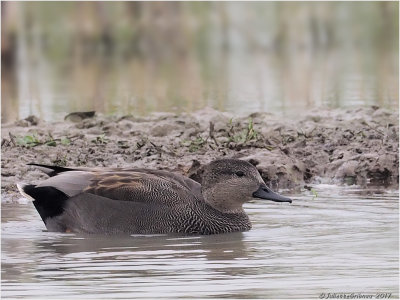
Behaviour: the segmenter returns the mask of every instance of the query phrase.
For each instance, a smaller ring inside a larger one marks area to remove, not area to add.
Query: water
[[[44,226],[31,203],[2,203],[2,298],[59,299],[94,298],[99,299],[176,298],[318,298],[321,293],[336,292],[349,292],[371,294],[382,292],[392,293],[392,299],[398,297],[398,246],[399,240],[398,191],[362,190],[358,188],[320,185],[314,187],[318,197],[309,191],[290,195],[295,199],[291,205],[257,201],[245,205],[253,224],[253,229],[249,232],[210,236],[171,236],[165,235],[118,237],[86,236],[46,232]]]
[[[93,110],[107,114],[123,114],[146,115],[152,112],[192,112],[209,106],[222,111],[227,111],[238,115],[256,112],[269,112],[287,115],[297,114],[318,107],[333,108],[375,105],[397,110],[398,102],[398,72],[385,69],[375,73],[381,58],[362,54],[362,65],[367,62],[373,65],[370,69],[354,65],[354,59],[360,55],[355,51],[314,56],[307,54],[288,57],[266,53],[250,57],[237,54],[227,54],[225,66],[209,66],[207,71],[216,75],[221,67],[227,69],[216,78],[202,78],[197,74],[187,73],[197,61],[184,62],[184,69],[175,74],[162,75],[162,66],[156,66],[154,72],[148,73],[149,65],[143,62],[128,61],[118,62],[90,61],[82,65],[73,65],[70,71],[50,64],[45,69],[26,74],[27,79],[8,83],[16,93],[3,96],[3,105],[2,122],[10,122],[34,114],[48,121],[61,120],[68,112]],[[384,58],[387,62],[384,66],[389,64],[390,58]],[[86,77],[96,79],[86,82]],[[295,64],[299,59],[302,64]],[[9,79],[6,75],[3,82]]]
[[[123,114],[146,115],[152,112],[191,112],[208,106],[238,114],[260,111],[289,115],[321,107],[347,107],[375,105],[397,110],[399,97],[398,2],[361,2],[357,3],[333,2],[294,3],[266,2],[183,3],[178,2],[152,3],[141,2],[85,3],[7,2],[2,6],[4,35],[2,53],[4,64],[2,75],[2,122],[11,122],[34,114],[46,120],[59,120],[72,111],[94,110],[108,114]],[[103,33],[110,33],[109,41],[100,39]]]

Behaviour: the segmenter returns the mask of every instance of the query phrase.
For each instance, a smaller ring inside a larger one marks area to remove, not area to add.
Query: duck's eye
[[[241,171],[239,171],[235,173],[237,175],[235,176],[242,177],[244,176],[244,173]]]

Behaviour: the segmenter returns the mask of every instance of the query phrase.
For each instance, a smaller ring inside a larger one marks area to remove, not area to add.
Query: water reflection
[[[144,115],[154,111],[194,111],[208,105],[218,109],[240,114],[258,111],[292,113],[319,106],[337,107],[374,104],[396,109],[398,103],[398,2],[362,2],[356,4],[341,2],[288,3],[270,2],[249,3],[231,2],[188,3],[172,2],[120,2],[116,3],[98,2],[49,3],[3,2],[2,35],[2,122],[8,122],[34,113],[48,120],[60,119],[68,112],[94,110],[106,113],[130,113]]]
[[[152,256],[154,259],[167,257],[172,258],[180,258],[189,254],[194,254],[193,258],[205,258],[209,260],[224,259],[233,259],[247,257],[245,245],[243,242],[243,233],[233,233],[225,235],[205,237],[201,236],[186,237],[180,236],[172,237],[169,235],[151,235],[147,236],[139,235],[134,235],[129,237],[123,236],[112,236],[105,238],[101,235],[97,236],[89,235],[84,236],[65,234],[58,243],[52,240],[42,241],[38,242],[35,246],[46,251],[64,255],[70,254],[89,253],[97,253],[99,258],[105,257],[100,252],[111,253],[122,253],[127,256],[131,255],[135,257],[140,257],[144,255]],[[69,255],[69,257],[76,257],[76,255]]]

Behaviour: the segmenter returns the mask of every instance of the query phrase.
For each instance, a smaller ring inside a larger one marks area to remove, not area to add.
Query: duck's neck
[[[230,198],[229,195],[216,195],[211,191],[204,191],[203,189],[203,196],[206,203],[218,211],[224,214],[243,214],[245,213],[243,209],[243,203],[240,201],[236,201]]]

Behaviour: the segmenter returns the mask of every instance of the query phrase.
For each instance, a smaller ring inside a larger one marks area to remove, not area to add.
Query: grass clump
[[[90,142],[92,142],[98,145],[104,145],[108,143],[109,141],[108,137],[107,139],[106,137],[104,133],[98,136],[94,139]]]
[[[195,138],[190,140],[186,140],[182,142],[183,145],[187,147],[188,147],[189,152],[193,153],[198,151],[206,144],[207,140],[200,136],[198,136]]]
[[[33,135],[26,135],[22,137],[17,137],[16,141],[17,145],[29,147],[33,147],[42,144],[42,143],[35,134],[31,134]]]
[[[314,200],[318,198],[318,194],[316,190],[314,188],[310,188],[312,189],[310,190],[312,194],[313,198],[311,199]]]
[[[50,133],[47,136],[39,138],[36,132],[32,134],[30,134],[23,136],[19,136],[17,137],[10,134],[10,138],[12,143],[15,145],[29,148],[34,147],[41,145],[44,145],[54,147],[58,145],[59,144],[65,145],[69,145],[72,143],[71,139],[67,137],[59,138],[55,139]]]
[[[252,118],[250,118],[248,124],[246,128],[238,132],[237,132],[232,124],[232,118],[229,122],[228,125],[230,128],[228,132],[229,141],[237,143],[247,144],[250,140],[251,141],[257,140],[259,137],[259,133],[255,130],[254,126],[254,122]]]

